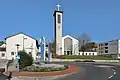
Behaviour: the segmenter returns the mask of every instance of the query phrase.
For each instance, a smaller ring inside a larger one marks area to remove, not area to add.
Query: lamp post
[[[16,57],[16,66],[18,73],[19,71],[19,60],[20,58],[18,54],[19,46],[21,45],[17,44],[14,46],[17,46]]]
[[[83,40],[83,54],[84,56],[85,46],[85,40]]]
[[[61,57],[60,60],[61,65],[62,63],[62,51],[61,53],[62,48],[60,47],[60,43],[58,43],[58,50]]]

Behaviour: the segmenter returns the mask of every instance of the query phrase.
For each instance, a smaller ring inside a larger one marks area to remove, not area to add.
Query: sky
[[[0,0],[0,40],[4,40],[5,37],[15,34],[19,32],[23,32],[39,40],[42,36],[46,36],[46,40],[53,40],[54,38],[54,19],[53,14],[57,4],[59,4],[61,5],[61,9],[64,11],[63,16],[63,36],[67,34],[69,34],[77,37],[84,33],[88,34],[91,38],[92,41],[102,42],[103,41],[108,41],[116,39],[120,39],[120,0]]]

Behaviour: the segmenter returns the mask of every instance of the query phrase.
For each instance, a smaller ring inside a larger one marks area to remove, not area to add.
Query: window
[[[58,15],[58,23],[61,23],[61,15]]]
[[[91,55],[91,53],[88,54]]]
[[[81,54],[84,56],[84,53]]]
[[[5,54],[3,52],[1,56],[4,57],[5,57]]]
[[[105,50],[105,53],[108,53],[108,50]]]
[[[105,47],[105,49],[108,49],[108,47]]]
[[[11,52],[11,55],[14,55],[14,52]]]
[[[70,51],[70,52],[72,56],[72,51]]]
[[[107,44],[109,43],[105,43],[105,46],[109,45]]]
[[[0,51],[6,51],[6,48],[0,48]]]

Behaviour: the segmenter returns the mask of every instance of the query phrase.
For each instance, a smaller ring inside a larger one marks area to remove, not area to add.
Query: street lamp
[[[60,47],[60,43],[58,43],[58,50],[61,57],[60,60],[61,65],[62,63],[62,48]]]
[[[84,51],[85,48],[85,40],[83,40],[83,56],[84,54],[85,49]]]
[[[19,62],[20,56],[18,54],[19,46],[21,45],[17,44],[14,46],[17,46],[16,57],[16,64],[17,70],[19,73]]]

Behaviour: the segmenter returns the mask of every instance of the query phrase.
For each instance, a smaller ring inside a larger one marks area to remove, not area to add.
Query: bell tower
[[[53,14],[54,18],[54,32],[55,46],[56,46],[55,49],[55,53],[58,55],[62,55],[62,18],[63,12],[60,8],[60,5],[57,5],[57,8],[54,12],[54,16]]]

